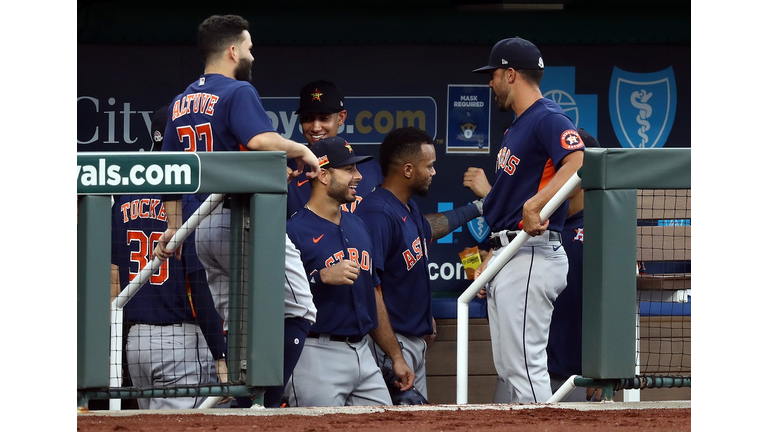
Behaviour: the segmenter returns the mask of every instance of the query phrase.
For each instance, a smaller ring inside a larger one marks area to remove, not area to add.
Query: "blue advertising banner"
[[[416,127],[425,131],[435,138],[437,133],[437,105],[433,97],[417,96],[349,96],[344,98],[349,117],[339,129],[338,134],[354,145],[379,145],[386,135],[394,129],[407,126]],[[262,103],[277,132],[287,139],[303,142],[301,127],[295,112],[299,103],[299,97],[262,97]]]

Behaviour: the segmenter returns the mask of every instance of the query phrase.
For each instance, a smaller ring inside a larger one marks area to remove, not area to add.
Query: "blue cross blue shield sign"
[[[609,94],[609,106],[612,124],[621,145],[626,148],[645,148],[664,147],[676,114],[677,96],[675,79],[672,67],[654,73],[632,73],[614,67]]]

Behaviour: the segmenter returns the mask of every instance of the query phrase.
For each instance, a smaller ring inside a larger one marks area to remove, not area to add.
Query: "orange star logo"
[[[351,146],[348,142],[345,142],[345,146],[351,154],[352,152],[353,154],[353,150]]]
[[[318,100],[316,101],[321,101],[320,97],[324,94],[320,92],[318,92],[320,91],[316,88],[314,93],[311,93],[312,99],[312,101]]]

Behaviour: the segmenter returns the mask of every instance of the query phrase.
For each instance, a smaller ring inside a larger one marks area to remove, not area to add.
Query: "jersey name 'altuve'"
[[[176,100],[173,106],[172,119],[173,120],[190,113],[200,113],[212,116],[214,113],[214,105],[219,101],[219,96],[207,93],[199,92],[185,95],[178,100]]]

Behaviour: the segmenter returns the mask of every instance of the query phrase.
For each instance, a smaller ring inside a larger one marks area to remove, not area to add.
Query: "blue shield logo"
[[[653,73],[631,73],[614,67],[609,94],[609,106],[612,124],[621,145],[626,148],[646,148],[663,147],[669,134],[676,112],[676,85],[672,67]]]
[[[483,241],[490,233],[490,228],[485,221],[484,217],[478,217],[468,222],[468,226],[471,233],[475,240],[479,243]]]

